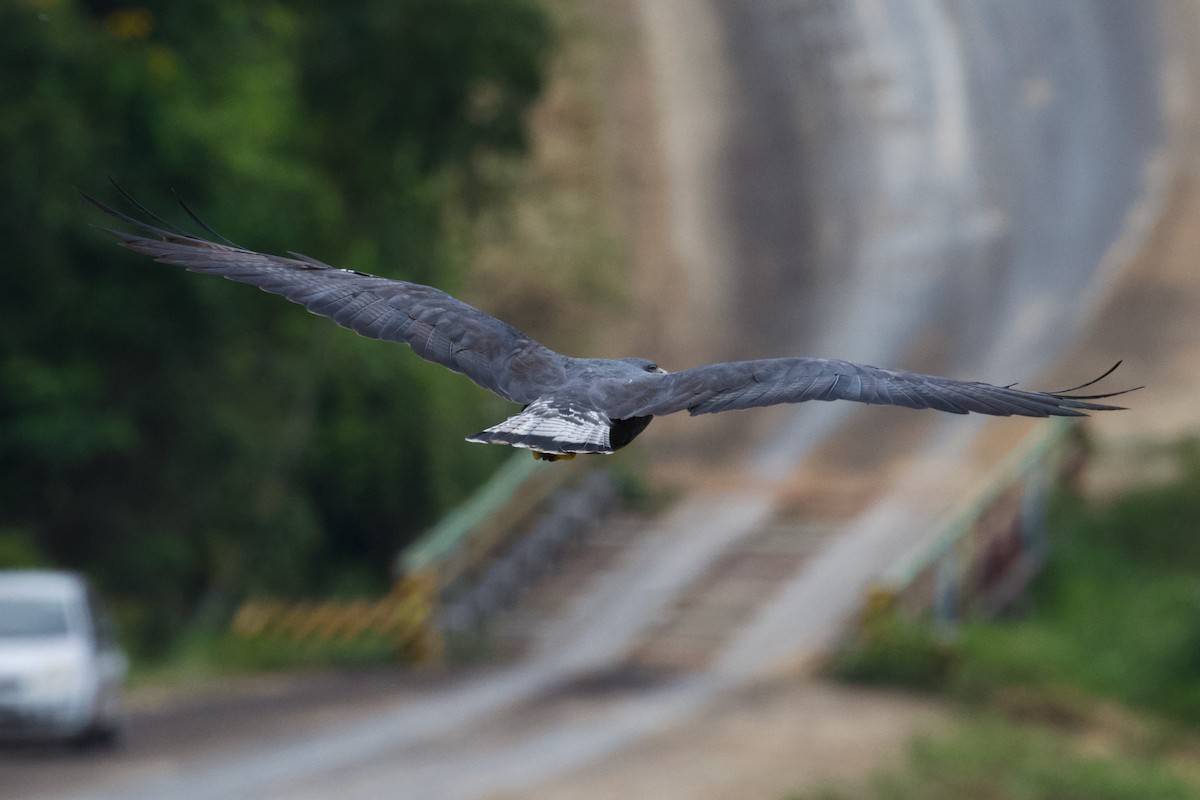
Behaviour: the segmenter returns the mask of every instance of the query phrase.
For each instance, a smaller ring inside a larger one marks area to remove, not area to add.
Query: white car
[[[58,739],[82,742],[114,739],[119,723],[118,701],[129,663],[117,644],[111,619],[83,577],[67,572],[28,570],[0,571],[0,737],[8,739]]]

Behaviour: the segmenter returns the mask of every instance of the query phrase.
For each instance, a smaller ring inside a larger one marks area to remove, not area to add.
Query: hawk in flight
[[[1038,392],[869,366],[833,359],[794,357],[715,363],[670,374],[645,358],[598,359],[569,357],[548,349],[515,328],[433,287],[333,267],[295,252],[290,258],[264,254],[237,246],[215,233],[184,205],[192,219],[220,242],[191,235],[152,213],[116,187],[137,210],[163,228],[124,214],[85,194],[87,201],[135,229],[137,233],[110,230],[125,247],[165,263],[251,285],[288,299],[366,337],[408,344],[418,356],[463,374],[482,387],[522,406],[520,413],[466,439],[471,442],[508,445],[531,450],[535,458],[552,461],[586,453],[611,454],[637,437],[655,416],[687,411],[694,415],[813,400],[843,400],[964,414],[971,412],[1000,416],[1083,416],[1088,411],[1115,410],[1119,407],[1096,402],[1125,392],[1086,395],[1072,394],[1110,375],[1116,366],[1096,379],[1069,390]]]

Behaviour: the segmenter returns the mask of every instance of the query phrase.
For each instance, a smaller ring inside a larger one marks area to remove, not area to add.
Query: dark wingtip
[[[108,175],[108,180],[121,197],[144,218],[140,219],[120,211],[82,190],[77,189],[85,200],[104,213],[142,231],[159,237],[165,240],[174,237],[181,237],[189,239],[197,239],[193,234],[175,225],[149,209],[137,200],[112,177]],[[207,231],[216,234],[207,225],[196,219]],[[146,221],[147,218],[164,227],[159,227]],[[190,215],[195,219],[195,215],[184,206]]]
[[[1058,399],[1078,402],[1102,400],[1128,394],[1146,387],[1142,385],[1117,391],[1086,395],[1070,394],[1079,390],[1096,384],[1112,374],[1123,364],[1123,360],[1118,360],[1115,364],[1099,376],[1089,381],[1069,389],[1055,391],[1047,393]],[[1128,410],[1124,407],[1093,404],[1092,410]]]
[[[218,232],[210,226],[195,213],[186,203],[178,192],[172,187],[172,193],[180,206],[191,219],[205,231],[214,236],[222,242],[230,246],[241,249],[240,245],[237,244]]]
[[[1123,359],[1117,361],[1113,366],[1097,377],[1089,381],[1068,389],[1056,390],[1049,393],[1056,395],[1065,395],[1098,383],[1116,371],[1123,363]]]
[[[85,191],[77,189],[83,199],[102,212],[127,224],[144,231],[159,236],[164,237],[172,234],[119,211]],[[125,234],[97,225],[102,230],[120,236]]]
[[[91,194],[77,187],[73,187],[81,196],[84,200],[105,213],[116,215],[115,210],[108,206]]]

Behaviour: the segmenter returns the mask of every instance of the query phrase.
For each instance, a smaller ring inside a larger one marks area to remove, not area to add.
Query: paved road
[[[671,195],[673,243],[690,274],[689,299],[712,320],[710,351],[719,356],[808,352],[999,380],[1031,376],[1048,366],[1107,282],[1118,259],[1104,257],[1122,237],[1137,239],[1126,220],[1136,204],[1154,201],[1145,171],[1160,137],[1158,36],[1149,4],[1020,0],[997,4],[927,0],[759,0],[753,3],[641,0],[638,8],[658,108]],[[939,510],[937,502],[911,502],[971,441],[979,424],[954,418],[923,421],[914,466],[735,633],[711,668],[681,677],[590,682],[621,658],[707,566],[769,521],[779,505],[778,487],[817,446],[835,441],[854,451],[892,435],[848,408],[820,405],[764,415],[774,427],[748,458],[743,489],[691,497],[653,527],[616,567],[585,588],[528,662],[424,689],[397,691],[374,710],[308,715],[296,725],[141,761],[134,751],[108,766],[67,767],[56,777],[33,773],[21,758],[0,754],[0,780],[28,795],[114,798],[371,797],[470,798],[536,783],[671,725],[723,692],[826,642],[870,576],[883,568]]]

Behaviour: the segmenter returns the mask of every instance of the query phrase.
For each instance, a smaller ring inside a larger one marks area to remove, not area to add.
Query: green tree
[[[160,640],[200,611],[219,612],[248,591],[301,592],[337,587],[344,573],[385,581],[388,556],[495,466],[497,455],[485,448],[447,447],[465,430],[484,426],[483,396],[459,377],[439,374],[393,345],[366,341],[247,288],[198,278],[123,253],[87,222],[100,223],[69,187],[99,191],[107,173],[163,208],[174,188],[232,239],[265,251],[303,250],[333,263],[452,288],[465,258],[446,241],[445,210],[471,207],[485,197],[475,166],[487,151],[521,152],[523,115],[539,91],[552,31],[534,0],[371,0],[361,3],[148,2],[136,7],[98,1],[17,0],[0,6],[0,225],[6,248],[0,304],[0,528],[31,539],[30,547],[56,562],[87,570],[141,622],[143,640]]]

